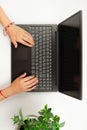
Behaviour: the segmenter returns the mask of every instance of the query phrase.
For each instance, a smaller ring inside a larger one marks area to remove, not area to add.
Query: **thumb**
[[[24,73],[23,74],[18,77],[20,78],[24,78],[26,76],[26,72]]]
[[[18,47],[18,43],[15,41],[14,40],[13,44],[16,49]]]

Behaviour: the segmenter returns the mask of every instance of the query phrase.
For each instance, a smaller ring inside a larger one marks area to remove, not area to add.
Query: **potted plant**
[[[55,115],[51,112],[51,108],[48,108],[48,107],[46,104],[43,109],[41,109],[38,113],[39,115],[38,116],[32,115],[25,117],[24,117],[21,109],[20,108],[19,113],[18,115],[14,115],[14,117],[12,119],[15,125],[16,123],[18,127],[17,126],[17,130],[60,130],[60,128],[64,126],[65,122],[59,123],[60,119],[61,118],[57,115]]]

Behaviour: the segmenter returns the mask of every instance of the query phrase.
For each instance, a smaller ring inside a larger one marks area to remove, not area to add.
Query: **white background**
[[[26,93],[18,95],[16,95],[5,100],[1,102],[0,103],[0,130],[14,130],[14,126],[12,121],[11,118],[15,113],[16,115],[21,107],[25,115],[30,114],[37,114],[37,111],[42,108],[47,103],[49,107],[52,107],[53,114],[57,114],[61,117],[61,121],[65,121],[66,123],[64,127],[60,129],[63,130],[86,130],[87,126],[87,79],[86,81],[87,73],[87,44],[87,4],[86,0],[35,0],[8,0],[4,0],[1,4],[10,19],[16,23],[24,23],[37,24],[51,23],[58,24],[65,19],[80,10],[84,11],[83,12],[83,98],[81,101],[70,97],[65,95],[58,92],[48,93]],[[5,87],[9,85],[10,84],[11,72],[11,53],[10,48],[11,46],[8,37],[4,37],[2,31],[3,29],[1,25],[0,27],[0,89]]]

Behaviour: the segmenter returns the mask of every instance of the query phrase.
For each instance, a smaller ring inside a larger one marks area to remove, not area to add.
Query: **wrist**
[[[5,98],[6,96],[6,98],[11,96],[14,95],[14,92],[12,91],[11,86],[8,87],[2,90],[2,92],[4,96]]]
[[[7,31],[13,24],[14,26],[14,22],[10,22],[6,27],[5,25],[5,31]]]
[[[14,24],[15,26],[14,22],[9,22],[9,24],[4,27],[3,34],[6,35],[7,35],[8,31],[9,33],[10,27],[11,29]]]
[[[1,89],[0,91],[0,101],[2,98],[2,100],[6,98],[8,97],[4,95]]]
[[[4,22],[6,23],[2,23],[2,25],[4,28],[9,25],[10,22],[11,24],[11,19],[10,21],[9,19]]]

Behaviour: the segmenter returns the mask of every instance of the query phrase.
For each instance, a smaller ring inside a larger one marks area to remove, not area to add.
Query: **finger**
[[[27,41],[21,40],[19,42],[24,45],[29,47],[33,47],[32,46],[31,44],[26,42]]]
[[[18,46],[18,43],[15,41],[12,42],[15,48],[19,47]]]
[[[34,40],[33,36],[29,33],[27,32],[23,35],[25,35],[31,39],[33,41]]]
[[[24,78],[26,76],[26,72],[24,73],[23,74],[18,77],[20,78]]]
[[[35,40],[34,39],[31,34],[26,31],[24,32],[31,40]]]
[[[24,81],[25,82],[26,82],[36,77],[33,75],[32,76],[28,76],[23,79]]]
[[[28,35],[24,35],[24,40],[28,43],[32,45],[34,45],[34,38],[32,41]]]
[[[38,83],[38,79],[37,78],[33,78],[35,79],[32,79],[26,82],[26,86],[29,87],[31,87],[37,84]]]
[[[35,86],[32,87],[25,90],[28,91],[26,92],[31,91],[37,87]]]

